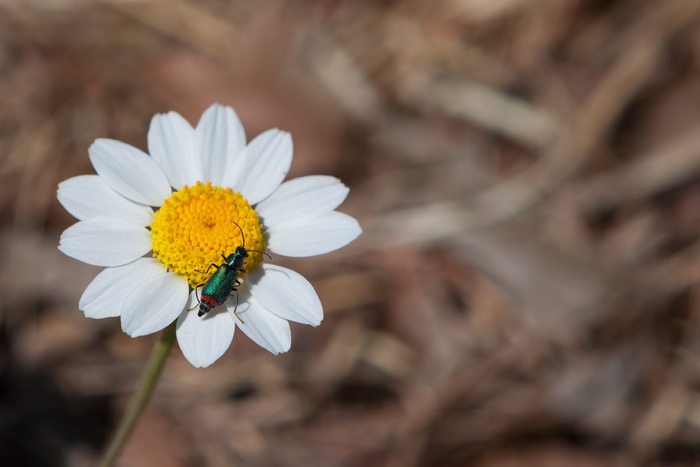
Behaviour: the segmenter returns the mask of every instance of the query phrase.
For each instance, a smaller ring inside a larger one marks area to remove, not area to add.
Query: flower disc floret
[[[162,262],[170,270],[186,278],[190,286],[194,288],[204,283],[213,273],[213,268],[209,269],[211,264],[219,265],[223,263],[222,255],[227,256],[235,252],[237,246],[243,246],[248,250],[257,250],[264,251],[266,247],[258,215],[241,195],[228,188],[215,187],[210,183],[203,185],[198,181],[194,187],[185,186],[172,194],[155,214],[151,227],[153,256]],[[244,265],[245,271],[249,272],[262,261],[261,253],[251,251]],[[238,225],[242,230],[246,240],[244,244]]]

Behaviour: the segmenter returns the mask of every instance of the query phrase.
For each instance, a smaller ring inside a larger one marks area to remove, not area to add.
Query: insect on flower
[[[119,317],[123,331],[133,338],[160,331],[177,319],[177,340],[184,356],[196,367],[207,367],[221,357],[231,344],[236,328],[274,355],[290,350],[292,337],[290,321],[317,327],[323,319],[323,306],[311,283],[292,269],[262,261],[264,252],[296,258],[315,256],[334,251],[353,241],[363,231],[355,218],[337,211],[350,189],[334,176],[309,175],[285,181],[293,159],[293,143],[290,133],[272,128],[247,141],[243,126],[233,108],[215,104],[208,108],[195,126],[176,112],[154,115],[148,131],[148,153],[116,140],[98,138],[87,151],[98,175],[80,175],[60,183],[57,198],[79,221],[62,234],[59,249],[72,258],[104,268],[87,288],[78,302],[86,317],[96,319]],[[207,313],[222,303],[230,313]],[[241,228],[245,236],[238,245],[230,239],[237,239]],[[229,303],[228,296],[236,292],[236,304]]]
[[[204,283],[201,293],[201,298],[198,298],[199,306],[198,316],[202,317],[212,309],[223,304],[232,295],[232,291],[237,293],[237,287],[242,284],[238,278],[238,273],[245,273],[243,266],[245,261],[248,257],[248,252],[259,252],[271,258],[269,254],[259,250],[247,250],[245,247],[245,237],[242,228],[235,222],[233,223],[240,229],[243,245],[237,247],[234,253],[227,256],[221,255],[225,262],[221,265],[211,264],[207,270],[207,274],[212,267],[216,269],[215,273]],[[239,320],[243,322],[235,311],[233,312]]]

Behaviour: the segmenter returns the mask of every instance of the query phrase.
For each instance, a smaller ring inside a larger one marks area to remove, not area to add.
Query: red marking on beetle
[[[211,296],[207,295],[203,295],[199,300],[199,309],[198,316],[202,316],[207,313],[212,309],[221,304],[217,300]]]
[[[212,297],[207,295],[203,295],[200,299],[200,302],[206,302],[212,307],[218,306],[220,304]]]

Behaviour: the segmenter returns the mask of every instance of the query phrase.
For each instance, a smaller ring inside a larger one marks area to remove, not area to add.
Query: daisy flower
[[[362,232],[355,218],[335,211],[350,191],[337,178],[317,175],[301,177],[283,183],[291,165],[293,149],[290,134],[276,129],[265,131],[247,144],[243,126],[232,108],[215,104],[205,111],[195,129],[175,111],[153,117],[148,134],[149,155],[130,145],[110,139],[97,139],[89,149],[89,157],[98,175],[81,175],[62,182],[57,190],[60,203],[80,221],[63,232],[58,249],[66,255],[92,265],[106,267],[88,286],[78,303],[87,318],[120,317],[123,331],[133,338],[160,331],[177,319],[177,339],[184,356],[196,367],[208,367],[228,349],[237,328],[262,347],[275,354],[288,351],[292,342],[289,321],[318,326],[324,316],[321,303],[311,284],[297,272],[263,260],[262,251],[296,258],[323,254],[347,245]],[[198,290],[224,262],[240,245],[249,251],[235,295],[203,316],[198,317]]]

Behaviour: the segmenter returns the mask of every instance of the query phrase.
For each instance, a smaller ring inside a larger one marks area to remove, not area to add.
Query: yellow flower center
[[[221,265],[225,262],[222,256],[233,254],[239,245],[249,250],[264,251],[266,246],[262,233],[262,228],[257,214],[240,194],[232,192],[231,188],[212,187],[211,183],[203,185],[198,181],[194,187],[186,187],[172,194],[155,214],[151,227],[153,256],[160,260],[170,270],[186,278],[193,289],[204,283],[214,272],[214,268],[207,270],[211,264]],[[249,272],[262,261],[262,253],[250,252],[244,266],[245,271]],[[240,234],[244,234],[245,242]]]

